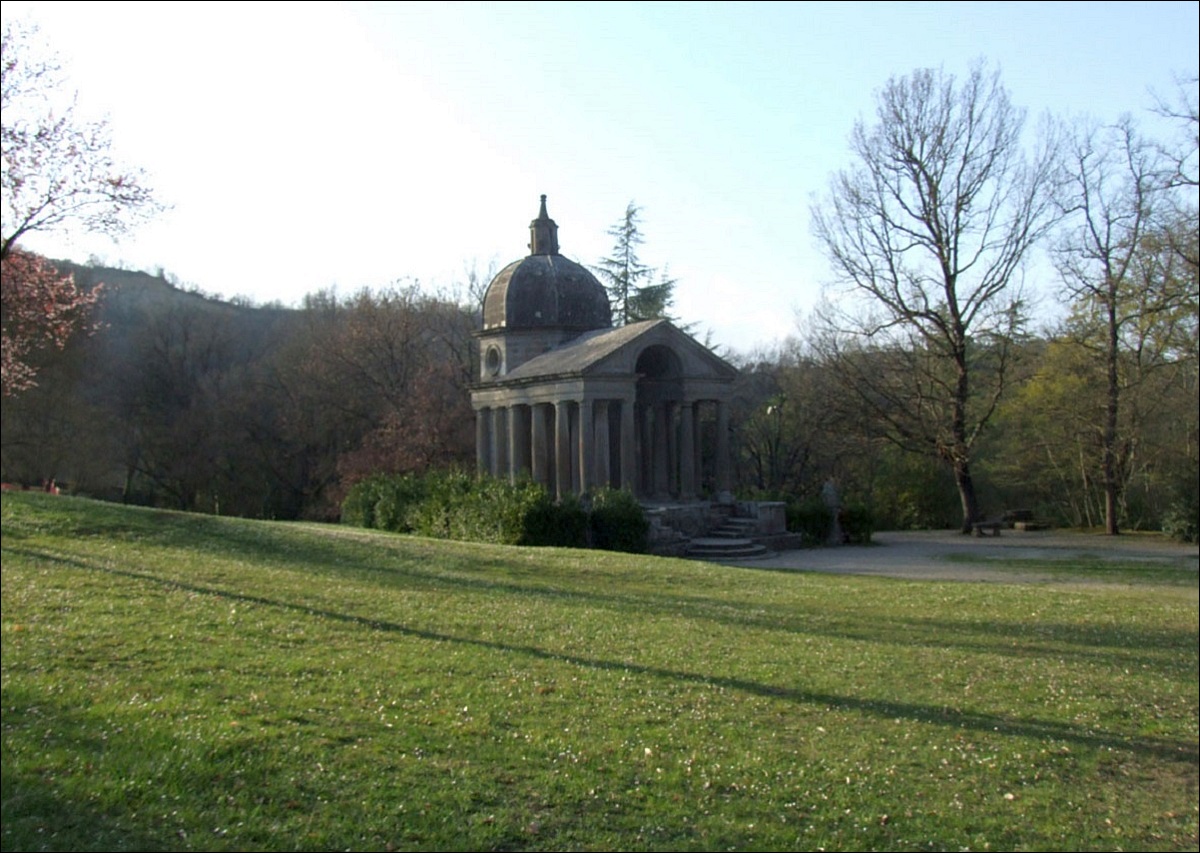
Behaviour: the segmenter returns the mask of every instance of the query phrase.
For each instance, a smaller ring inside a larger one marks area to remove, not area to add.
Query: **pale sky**
[[[167,273],[210,294],[297,305],[305,294],[335,286],[340,294],[415,278],[431,291],[461,282],[472,265],[483,274],[524,256],[540,195],[546,193],[563,254],[590,267],[612,250],[612,228],[632,200],[642,208],[641,260],[677,278],[675,313],[702,338],[727,351],[745,352],[795,334],[797,312],[810,312],[831,274],[810,233],[809,209],[827,190],[831,173],[852,165],[847,141],[855,120],[874,116],[874,95],[890,78],[931,66],[964,78],[975,58],[997,67],[1014,103],[1030,110],[1029,130],[1041,113],[1112,120],[1126,112],[1148,119],[1153,94],[1173,97],[1176,78],[1196,75],[1200,45],[1197,2],[759,3],[203,3],[5,2],[2,12],[34,21],[59,54],[86,111],[109,117],[119,158],[144,169],[170,212],[120,240],[70,235],[30,237],[23,246],[49,255]]]

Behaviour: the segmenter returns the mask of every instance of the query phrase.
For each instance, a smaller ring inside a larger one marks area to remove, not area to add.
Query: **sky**
[[[1195,76],[1200,55],[1200,3],[1192,2],[363,3],[5,2],[3,17],[35,22],[69,74],[82,114],[108,119],[117,158],[142,169],[168,211],[116,241],[101,234],[30,235],[24,247],[55,257],[165,273],[208,294],[295,305],[307,294],[333,288],[340,294],[416,281],[429,292],[455,292],[473,269],[481,278],[528,254],[529,226],[545,193],[564,256],[591,267],[613,252],[612,230],[632,202],[640,208],[641,260],[676,280],[674,314],[702,340],[726,352],[750,354],[794,335],[831,280],[831,270],[812,235],[809,211],[827,194],[832,174],[853,165],[848,142],[855,121],[873,119],[876,93],[891,79],[930,67],[964,78],[976,60],[998,70],[1014,104],[1028,109],[1030,130],[1040,115],[1110,121],[1126,113],[1148,122],[1155,95],[1173,97],[1176,78]]]

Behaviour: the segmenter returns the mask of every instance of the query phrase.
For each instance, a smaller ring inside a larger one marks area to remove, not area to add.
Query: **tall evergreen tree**
[[[623,218],[607,233],[616,240],[611,255],[601,260],[594,270],[602,280],[609,295],[614,325],[620,326],[648,319],[670,318],[668,311],[672,304],[675,282],[664,270],[655,282],[656,269],[641,262],[637,249],[643,242],[639,220],[641,208],[631,201],[628,205]]]

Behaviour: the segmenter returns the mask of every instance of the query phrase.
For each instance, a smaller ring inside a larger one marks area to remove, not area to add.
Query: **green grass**
[[[945,561],[963,564],[985,566],[1002,577],[1006,573],[1023,577],[1038,575],[1070,581],[1107,583],[1176,585],[1200,588],[1200,576],[1197,572],[1195,559],[1174,558],[1148,559],[1132,559],[1106,555],[1084,553],[1064,558],[1016,558],[993,554],[952,553],[944,556]]]
[[[448,543],[335,527],[255,522],[143,510],[35,493],[3,496],[2,840],[4,850],[976,850],[1196,850],[1198,811],[1198,612],[1196,587],[1146,578],[1135,584],[938,583],[754,570],[640,556]]]

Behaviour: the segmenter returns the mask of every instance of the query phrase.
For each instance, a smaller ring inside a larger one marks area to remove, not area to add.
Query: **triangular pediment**
[[[679,358],[683,375],[688,378],[730,382],[737,374],[736,368],[666,320],[658,319],[629,324],[621,327],[589,332],[561,346],[529,360],[498,381],[502,384],[566,377],[594,378],[613,377],[633,377],[639,357],[648,347],[661,346],[669,349]]]

